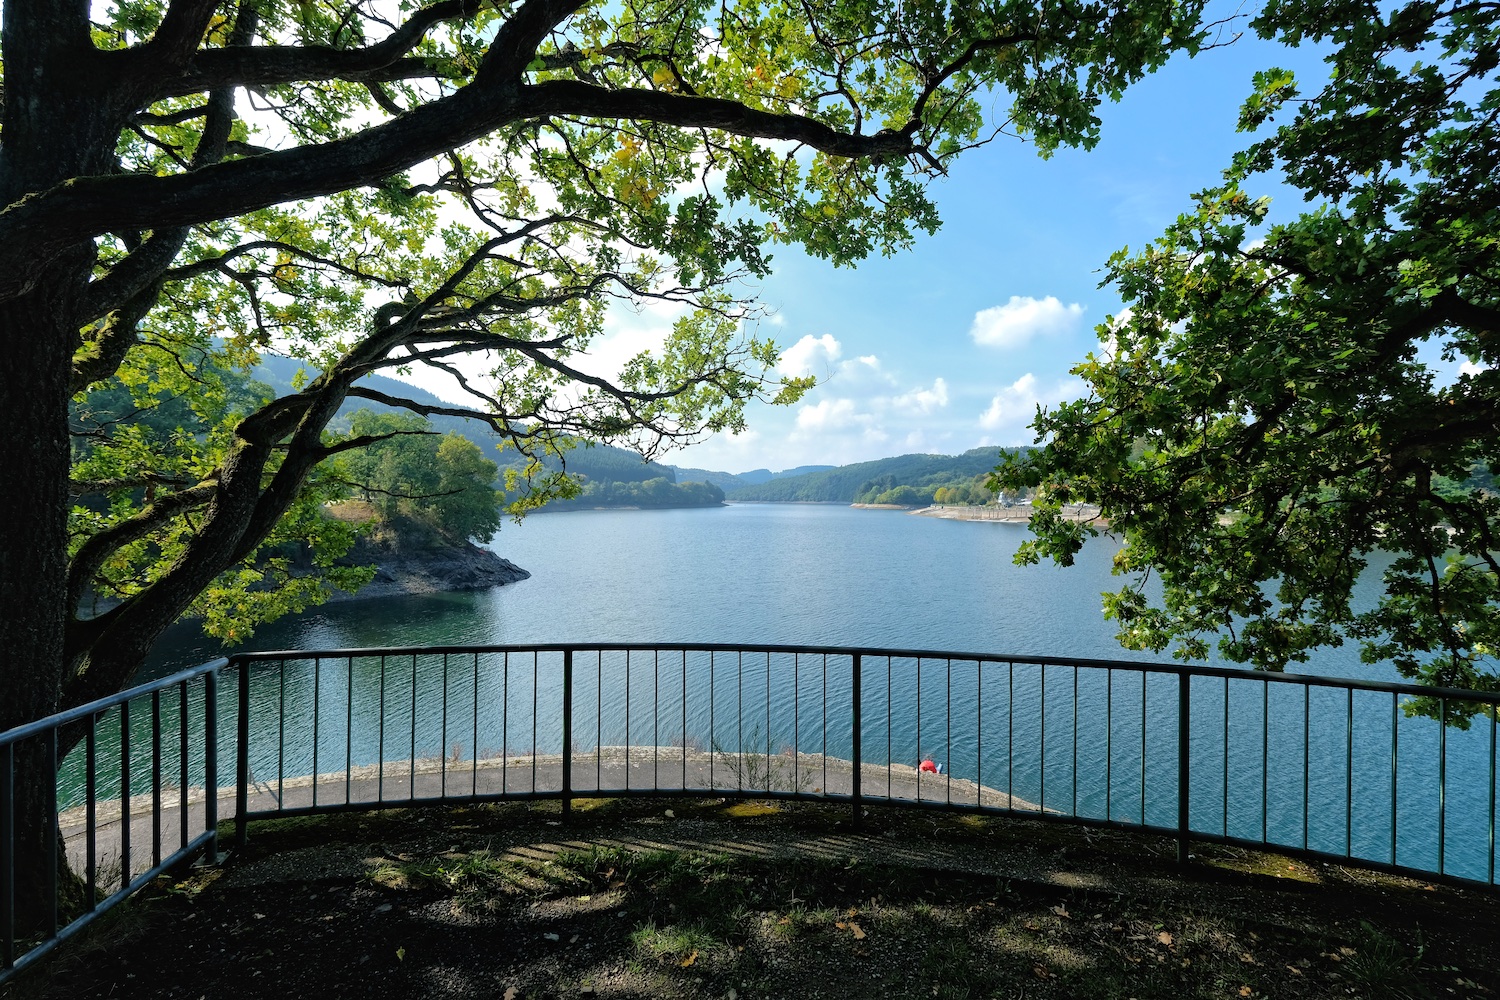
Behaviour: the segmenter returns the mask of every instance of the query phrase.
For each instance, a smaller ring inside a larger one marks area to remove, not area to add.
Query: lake
[[[1162,659],[1122,650],[1114,640],[1114,626],[1102,618],[1100,592],[1122,585],[1109,571],[1116,545],[1101,537],[1083,548],[1074,567],[1014,566],[1011,558],[1028,533],[1025,525],[926,518],[896,511],[816,504],[733,504],[725,507],[651,511],[586,511],[533,515],[519,525],[507,524],[490,547],[532,573],[531,579],[490,591],[344,602],[261,628],[249,648],[274,649],[344,648],[444,643],[681,642],[836,644],[1127,659]],[[166,636],[151,664],[153,674],[207,660],[221,651],[189,626],[179,626]],[[1392,669],[1363,665],[1353,647],[1325,652],[1303,670],[1326,675],[1397,679]]]
[[[738,504],[727,507],[660,511],[588,511],[538,515],[501,531],[492,547],[533,574],[530,579],[491,591],[344,602],[260,629],[252,648],[300,650],[449,644],[684,643],[850,645],[1104,659],[1162,659],[1121,651],[1100,611],[1100,591],[1121,585],[1109,572],[1116,545],[1107,538],[1086,544],[1074,567],[1016,567],[1011,559],[1028,530],[1019,524],[955,521],[831,505]],[[1486,724],[1446,736],[1447,800],[1438,801],[1439,727],[1429,720],[1398,718],[1390,696],[1313,693],[1286,686],[1264,697],[1257,682],[1206,681],[1193,686],[1193,828],[1354,853],[1381,861],[1394,849],[1402,865],[1437,867],[1440,836],[1446,833],[1445,871],[1485,879],[1495,793],[1482,782],[1495,730]],[[1168,826],[1176,822],[1172,744],[1155,742],[1148,757],[1142,732],[1175,719],[1175,686],[1169,677],[1145,690],[1137,678],[1011,668],[982,687],[973,666],[939,665],[924,676],[905,663],[867,674],[869,705],[920,699],[916,712],[904,706],[883,735],[890,761],[916,763],[939,730],[952,773],[1041,801],[1049,787],[1071,790],[1068,811]],[[256,680],[256,702],[272,710],[253,756],[256,775],[312,773],[325,739],[324,760],[341,758],[348,744],[353,764],[450,755],[476,762],[483,746],[510,748],[518,731],[523,752],[558,752],[555,718],[560,689],[556,670],[523,670],[507,698],[480,694],[478,657],[472,682],[441,659],[403,664],[372,660],[324,669],[306,659]],[[704,746],[746,739],[714,727],[727,718],[765,720],[753,742],[818,749],[793,718],[801,706],[847,727],[848,702],[838,677],[786,676],[793,668],[767,657],[745,683],[708,663],[682,664],[679,692],[631,718],[629,684],[655,692],[659,667],[628,663],[581,674],[579,704],[597,707],[583,746],[647,742],[658,727]],[[1398,679],[1389,664],[1364,665],[1354,646],[1320,652],[1301,672],[1379,680]],[[206,660],[221,652],[187,626],[169,633],[151,667],[155,674]],[[304,726],[313,703],[324,706],[324,733]],[[283,698],[289,722],[275,723],[274,702]],[[448,711],[473,728],[450,732]],[[1052,749],[1044,760],[1032,754],[1043,738]],[[1400,764],[1388,750],[1399,728]]]

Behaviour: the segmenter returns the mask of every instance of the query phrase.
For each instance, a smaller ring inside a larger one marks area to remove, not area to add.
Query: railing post
[[[0,971],[12,969],[15,960],[14,873],[14,745],[6,742],[0,749],[0,870],[5,876],[3,896],[0,900]]]
[[[236,741],[236,848],[242,848],[247,844],[248,806],[250,778],[249,751],[250,727],[250,661],[234,660],[238,673],[237,735]],[[351,738],[346,730],[346,740]]]
[[[562,769],[561,776],[562,790],[561,809],[564,820],[570,818],[571,812],[572,782],[572,720],[573,698],[573,651],[567,648],[564,652],[562,704]]]
[[[1191,677],[1182,671],[1178,676],[1178,775],[1177,862],[1184,866],[1189,860],[1190,788],[1190,756],[1189,752],[1190,730],[1190,705]]]
[[[857,652],[852,655],[851,693],[852,754],[852,793],[851,800],[853,815],[853,825],[856,830],[862,828],[862,654]]]
[[[205,804],[205,828],[209,836],[206,846],[206,859],[209,864],[218,864],[220,860],[217,841],[218,811],[218,667],[204,674]]]

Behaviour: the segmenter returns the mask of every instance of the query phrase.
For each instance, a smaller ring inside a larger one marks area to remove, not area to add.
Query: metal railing
[[[553,799],[639,794],[822,799],[861,805],[883,802],[1141,829],[1174,837],[1185,861],[1193,841],[1234,844],[1469,885],[1495,886],[1497,694],[1187,665],[848,647],[691,645],[561,644],[549,646],[467,646],[273,653],[238,657],[240,699],[237,773],[239,836],[249,818],[432,802]],[[1450,725],[1404,711],[1417,698]]]
[[[217,859],[218,674],[228,661],[219,659],[0,734],[0,954],[0,982],[39,959],[159,875],[202,854]],[[46,841],[40,871],[29,871],[42,913],[27,913],[28,924],[17,927],[18,825],[24,834],[26,817],[18,817],[17,778],[44,797],[42,816],[56,815],[56,824],[49,832],[45,820],[31,829]],[[64,904],[82,912],[62,913]]]
[[[866,804],[885,803],[1143,830],[1175,838],[1182,861],[1195,841],[1233,844],[1474,887],[1495,888],[1497,694],[1172,664],[821,646],[563,644],[540,646],[465,646],[245,654],[205,665],[0,736],[0,983],[164,870],[202,852],[217,855],[216,824],[232,814],[241,843],[250,819],[420,804],[553,799],[567,812],[577,798],[640,794],[825,800],[846,803],[857,823]],[[14,797],[18,747],[52,772],[60,842],[51,859],[53,914],[38,931],[19,941],[15,919]],[[85,913],[58,927],[59,849],[83,875]],[[219,786],[219,755],[235,759],[233,784]],[[1449,725],[1406,711],[1416,703]]]

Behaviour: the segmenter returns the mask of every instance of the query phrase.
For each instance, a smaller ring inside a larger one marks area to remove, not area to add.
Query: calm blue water
[[[348,602],[261,629],[254,648],[316,649],[440,644],[663,642],[834,644],[1094,658],[1156,659],[1120,651],[1100,613],[1100,591],[1120,586],[1109,570],[1115,547],[1102,538],[1086,546],[1074,567],[1015,567],[1010,559],[1027,532],[1022,525],[951,521],[825,505],[734,505],[696,510],[571,512],[536,516],[502,530],[492,547],[534,574],[530,580],[486,592]],[[1402,864],[1436,869],[1441,838],[1444,871],[1487,879],[1493,838],[1493,725],[1446,734],[1445,823],[1438,829],[1439,726],[1395,712],[1390,697],[1276,686],[1201,680],[1192,687],[1192,827],[1389,861],[1395,820],[1395,855]],[[1175,680],[1096,672],[955,662],[866,663],[863,737],[866,761],[943,759],[951,772],[1063,811],[1170,826],[1176,823]],[[255,675],[256,775],[309,773],[318,751],[321,771],[350,762],[560,749],[558,663],[487,660],[481,665],[429,659],[310,663]],[[584,745],[669,742],[848,755],[848,663],[779,658],[648,660],[639,656],[579,665],[578,679],[575,741]],[[1352,648],[1326,651],[1300,671],[1331,676],[1396,679],[1390,667],[1363,664]],[[203,661],[219,652],[186,628],[166,640],[152,672]],[[313,739],[308,708],[320,705],[321,729]],[[289,723],[275,721],[284,697]]]

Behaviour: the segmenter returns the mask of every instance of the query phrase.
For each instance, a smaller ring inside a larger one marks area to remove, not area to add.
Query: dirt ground
[[[586,996],[714,998],[993,997],[1492,997],[1500,995],[1500,897],[1243,851],[1208,848],[1179,870],[1170,842],[1132,834],[1087,831],[1044,822],[872,808],[855,830],[847,809],[719,800],[583,800],[565,823],[555,803],[361,813],[254,824],[250,844],[225,866],[163,879],[7,989],[18,1000],[69,998],[473,997],[500,1000]]]

